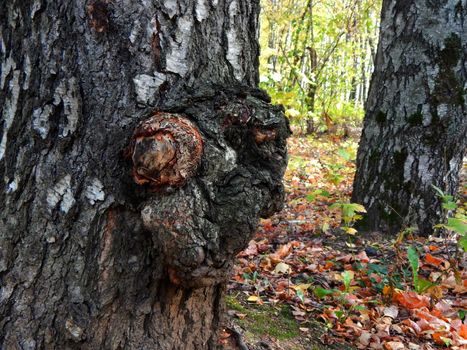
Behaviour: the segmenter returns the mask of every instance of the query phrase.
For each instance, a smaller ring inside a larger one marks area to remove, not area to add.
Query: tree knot
[[[200,132],[193,122],[181,115],[159,112],[155,112],[150,118],[140,123],[133,134],[127,155],[132,158],[133,166],[132,175],[135,182],[139,185],[148,185],[151,191],[157,191],[169,187],[182,187],[190,177],[194,176],[201,161],[203,150],[203,140]]]

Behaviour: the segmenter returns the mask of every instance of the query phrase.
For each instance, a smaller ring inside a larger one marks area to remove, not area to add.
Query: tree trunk
[[[281,180],[286,164],[286,137],[290,133],[281,109],[270,105],[268,97],[256,88],[258,80],[258,48],[257,37],[259,2],[250,0],[84,1],[4,0],[0,6],[0,114],[0,182],[0,349],[216,349],[224,286],[235,254],[249,241],[259,217],[269,215],[281,207],[284,195]]]
[[[467,142],[466,93],[467,75],[467,2],[456,0],[434,1],[416,0],[406,1],[383,1],[381,32],[375,69],[366,106],[366,114],[362,136],[357,158],[357,170],[352,201],[364,204],[368,212],[365,223],[368,229],[395,232],[405,227],[416,226],[421,234],[431,234],[434,225],[444,220],[440,204],[432,185],[439,187],[448,194],[455,194],[458,186],[458,176]]]

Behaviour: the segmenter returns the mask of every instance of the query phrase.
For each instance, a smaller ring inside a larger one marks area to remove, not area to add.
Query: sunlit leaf
[[[456,218],[448,218],[448,222],[446,226],[446,228],[447,228],[458,233],[462,235],[465,235],[467,232],[467,223],[463,220]]]
[[[260,297],[255,295],[252,295],[248,297],[247,300],[249,302],[258,302],[260,299]]]
[[[359,232],[355,229],[351,227],[342,227],[347,234],[354,235],[357,233]]]
[[[289,273],[291,269],[289,265],[285,263],[281,262],[277,264],[274,270],[274,273],[277,274],[284,274]]]
[[[296,292],[297,297],[301,300],[302,304],[304,302],[305,296],[302,290],[301,289],[297,289]]]
[[[346,270],[342,273],[342,277],[344,285],[346,291],[349,291],[351,282],[353,280],[354,276],[354,273],[355,272]]]
[[[343,158],[348,161],[352,160],[351,159],[351,156],[345,149],[341,148],[338,150],[338,154]]]

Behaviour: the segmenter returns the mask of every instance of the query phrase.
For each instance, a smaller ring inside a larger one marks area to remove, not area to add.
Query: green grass
[[[226,296],[226,302],[227,308],[247,315],[244,319],[239,319],[237,323],[243,328],[255,335],[268,335],[280,340],[284,340],[291,339],[300,335],[299,324],[294,320],[289,308],[286,304],[276,308],[269,305],[252,305],[245,306],[233,296]]]

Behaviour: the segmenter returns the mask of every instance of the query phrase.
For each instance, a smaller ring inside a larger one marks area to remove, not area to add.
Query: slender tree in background
[[[365,222],[368,229],[395,232],[404,227],[417,226],[421,235],[431,233],[435,224],[443,221],[441,204],[432,186],[436,186],[449,194],[455,194],[458,187],[458,178],[467,141],[467,67],[467,0],[428,1],[422,0],[388,0],[383,2],[381,30],[375,69],[366,106],[365,122],[357,158],[357,169],[352,200],[364,205],[368,211]]]
[[[282,176],[286,165],[285,139],[289,132],[282,110],[269,104],[268,96],[256,89],[258,81],[258,0],[84,1],[2,0],[0,7],[0,208],[0,349],[216,349],[224,285],[234,256],[249,240],[260,216],[268,216],[281,207],[283,198]]]

